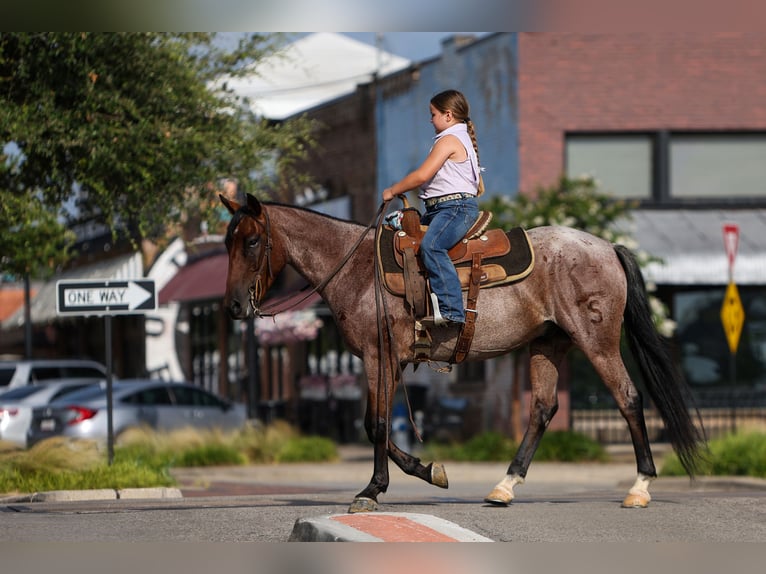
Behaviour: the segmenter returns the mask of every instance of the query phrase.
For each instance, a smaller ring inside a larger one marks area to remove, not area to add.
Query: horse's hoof
[[[372,512],[378,510],[378,503],[373,499],[366,497],[356,497],[348,509],[348,513]]]
[[[626,497],[622,503],[622,508],[647,508],[650,501],[650,497],[646,494],[636,493],[629,493]]]
[[[499,486],[496,486],[487,497],[484,498],[484,501],[490,504],[501,506],[508,506],[514,498],[513,494],[506,489]]]
[[[432,484],[441,488],[447,489],[449,485],[444,465],[440,463],[431,463],[431,484]]]

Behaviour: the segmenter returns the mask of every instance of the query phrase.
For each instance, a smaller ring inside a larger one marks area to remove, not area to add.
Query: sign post
[[[723,238],[728,260],[728,285],[720,313],[721,318],[730,351],[730,375],[732,384],[736,381],[736,354],[745,318],[744,309],[735,283],[733,279],[733,272],[739,241],[739,225],[732,223],[723,224]]]
[[[112,331],[111,318],[117,314],[140,314],[157,309],[157,297],[154,280],[149,279],[127,280],[59,280],[56,285],[56,302],[58,315],[104,316],[105,334],[106,375],[107,421],[107,438],[108,464],[112,465],[114,457],[113,408],[113,391]]]

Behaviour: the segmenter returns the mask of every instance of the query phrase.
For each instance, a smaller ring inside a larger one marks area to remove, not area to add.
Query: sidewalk
[[[78,491],[53,491],[0,498],[0,503],[165,498],[299,494],[340,491],[357,492],[369,482],[373,471],[373,446],[359,445],[339,445],[340,460],[336,462],[267,464],[240,466],[173,468],[170,472],[178,484],[175,488],[155,488],[114,490],[110,489]],[[589,463],[531,462],[525,488],[544,488],[563,484],[570,488],[605,489],[628,489],[635,478],[636,468],[631,445],[614,445],[607,448],[612,461],[607,463]],[[488,491],[505,475],[509,462],[472,462],[438,461],[444,463],[450,483],[451,493],[462,487],[474,486]],[[652,490],[734,490],[744,488],[766,490],[766,480],[746,477],[699,477],[693,482],[686,477],[660,477],[653,484]],[[420,483],[417,479],[405,476],[393,463],[389,462],[392,490],[401,484]],[[669,450],[668,444],[652,446],[657,462]]]
[[[227,467],[179,468],[170,470],[185,497],[312,493],[344,490],[359,491],[369,482],[373,471],[373,446],[359,445],[340,445],[338,449],[340,457],[339,462],[319,463],[297,463]],[[573,462],[531,462],[527,478],[527,484],[541,487],[562,484],[598,489],[629,489],[635,479],[636,467],[632,446],[628,445],[610,445],[606,448],[612,460],[607,463]],[[473,462],[439,461],[444,463],[451,486],[466,485],[478,485],[489,490],[504,477],[510,462]],[[653,484],[653,490],[694,490],[755,488],[766,490],[766,480],[746,477],[719,477],[697,477],[693,483],[688,477],[659,477]],[[403,480],[420,482],[416,479],[406,476],[389,460],[392,487]],[[657,461],[671,449],[669,445],[659,444],[652,447]]]

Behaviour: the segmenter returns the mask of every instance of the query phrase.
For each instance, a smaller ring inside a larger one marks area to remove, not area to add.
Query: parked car
[[[0,361],[0,391],[6,390],[25,385],[60,379],[77,378],[88,378],[102,380],[107,376],[106,366],[96,361],[76,359],[32,359],[30,360],[6,360]]]
[[[112,383],[112,409],[113,431],[116,438],[125,431],[134,428],[147,427],[160,432],[184,428],[233,430],[244,426],[247,418],[245,405],[231,402],[190,383],[153,380],[127,379]],[[33,409],[29,439],[30,445],[46,438],[58,435],[81,438],[106,439],[108,434],[107,423],[107,389],[105,383],[75,392],[46,406]]]
[[[0,396],[0,439],[22,447],[28,447],[28,435],[34,407],[46,405],[69,394],[89,386],[98,384],[95,379],[63,379],[41,384],[31,384],[22,386],[3,392]]]

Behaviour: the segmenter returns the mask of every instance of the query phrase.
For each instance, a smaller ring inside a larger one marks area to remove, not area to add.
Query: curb
[[[340,514],[297,519],[288,542],[492,542],[492,540],[451,522],[431,515],[411,513],[397,513],[375,512],[376,513]]]
[[[181,490],[177,488],[165,487],[152,487],[148,488],[102,489],[74,490],[58,490],[11,496],[0,498],[0,503],[39,502],[70,502],[115,500],[166,499],[178,499],[183,498]]]

